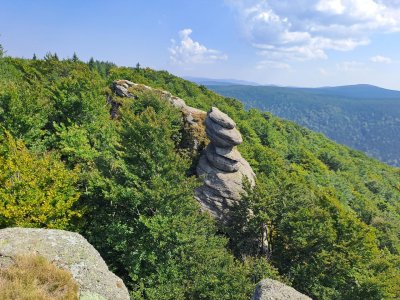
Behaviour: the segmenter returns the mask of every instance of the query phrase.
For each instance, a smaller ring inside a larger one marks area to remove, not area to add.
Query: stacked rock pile
[[[185,126],[182,146],[190,150],[195,158],[207,143],[207,136],[210,142],[202,154],[196,168],[197,175],[204,178],[204,184],[195,191],[196,198],[200,203],[203,211],[207,211],[215,218],[225,224],[229,217],[229,208],[239,202],[243,193],[243,182],[246,177],[253,186],[255,175],[249,164],[241,155],[235,147],[243,142],[240,132],[236,127],[236,123],[227,115],[214,106],[207,114],[201,110],[188,106],[183,99],[172,95],[171,93],[126,80],[115,80],[111,87],[113,92],[120,97],[137,98],[141,91],[149,91],[155,93],[176,108],[181,110]],[[117,116],[121,103],[110,96],[107,100],[111,105],[110,113],[112,118]]]
[[[205,120],[206,132],[210,142],[200,159],[197,168],[197,173],[200,177],[204,177],[204,184],[196,190],[196,197],[201,204],[203,210],[207,211],[214,217],[224,223],[228,220],[230,206],[231,207],[240,200],[243,192],[243,183],[245,176],[249,180],[250,184],[254,185],[255,174],[249,164],[240,154],[236,146],[242,143],[242,136],[236,127],[236,123],[228,116],[217,108],[213,107],[208,113]]]

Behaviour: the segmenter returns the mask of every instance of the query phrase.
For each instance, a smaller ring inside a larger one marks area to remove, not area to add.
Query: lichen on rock
[[[275,280],[269,279],[264,279],[258,283],[254,294],[251,300],[312,300],[311,298],[280,282]]]

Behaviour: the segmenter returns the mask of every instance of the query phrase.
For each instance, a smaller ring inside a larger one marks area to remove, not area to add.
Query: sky
[[[75,51],[81,60],[87,61],[92,57],[99,60],[111,61],[121,66],[134,66],[139,62],[142,66],[170,72],[178,76],[190,76],[223,79],[236,79],[274,85],[312,87],[357,84],[372,84],[387,88],[400,90],[400,0],[177,0],[122,0],[116,1],[94,0],[1,0],[0,11],[0,42],[10,56],[30,58],[34,53],[41,58],[48,52],[56,53],[63,58],[71,57]]]

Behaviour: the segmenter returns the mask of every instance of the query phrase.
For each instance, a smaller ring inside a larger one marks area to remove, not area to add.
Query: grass
[[[49,262],[43,257],[35,255],[22,255],[14,258],[14,264],[7,268],[0,269],[0,299],[6,300],[78,300],[78,285],[74,280],[70,272],[58,268]]]

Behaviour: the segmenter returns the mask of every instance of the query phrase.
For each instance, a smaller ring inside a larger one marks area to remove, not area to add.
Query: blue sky
[[[91,58],[112,61],[119,65],[134,66],[138,62],[144,66],[166,70],[179,76],[193,76],[213,78],[231,78],[287,86],[329,86],[362,83],[367,83],[400,90],[400,0],[168,0],[117,1],[89,0],[11,0],[3,0],[0,9],[0,42],[11,56],[32,57],[33,53],[42,56],[48,51],[55,52],[61,57],[71,57],[75,51],[83,61]]]

